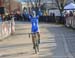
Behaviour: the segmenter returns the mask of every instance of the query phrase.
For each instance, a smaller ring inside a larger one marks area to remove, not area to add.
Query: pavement
[[[75,58],[75,31],[71,29],[69,29],[65,27],[62,25],[54,24],[40,23],[39,23],[41,38],[40,48],[40,52],[37,54],[36,55],[32,47],[32,42],[31,38],[28,37],[28,33],[30,33],[31,29],[30,31],[31,26],[30,23],[26,22],[27,23],[21,22],[17,22],[15,26],[16,27],[16,31],[14,35],[10,36],[9,37],[4,39],[5,40],[0,41],[0,58]]]

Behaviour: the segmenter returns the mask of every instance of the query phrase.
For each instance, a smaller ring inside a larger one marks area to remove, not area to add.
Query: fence
[[[65,22],[65,18],[60,16],[54,16],[56,17],[52,16],[40,16],[39,21],[41,22],[54,23],[60,23],[64,24]]]
[[[57,16],[40,16],[39,18],[39,22],[43,22],[50,23],[60,23],[64,24],[65,23],[64,18],[65,17]],[[20,19],[20,21],[31,21],[27,18],[23,19]]]

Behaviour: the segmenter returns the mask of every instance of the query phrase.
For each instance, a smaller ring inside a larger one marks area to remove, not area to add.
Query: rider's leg
[[[35,40],[34,35],[34,34],[32,34],[32,37],[33,49],[35,49],[35,45],[34,38]]]
[[[38,37],[38,41],[40,44],[40,34],[41,33],[37,32]]]

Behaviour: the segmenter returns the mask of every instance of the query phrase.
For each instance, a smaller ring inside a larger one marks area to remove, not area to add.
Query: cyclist
[[[37,12],[33,11],[31,16],[29,16],[29,18],[31,22],[32,26],[31,27],[32,39],[33,45],[33,49],[35,49],[34,38],[35,40],[34,35],[36,33],[38,37],[38,43],[40,43],[40,38],[39,27],[38,22],[39,16],[36,16],[36,13]]]

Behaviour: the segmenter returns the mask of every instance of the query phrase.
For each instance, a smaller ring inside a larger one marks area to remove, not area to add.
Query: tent
[[[63,8],[66,10],[74,10],[75,8],[75,4],[73,3],[71,3],[67,5]]]

